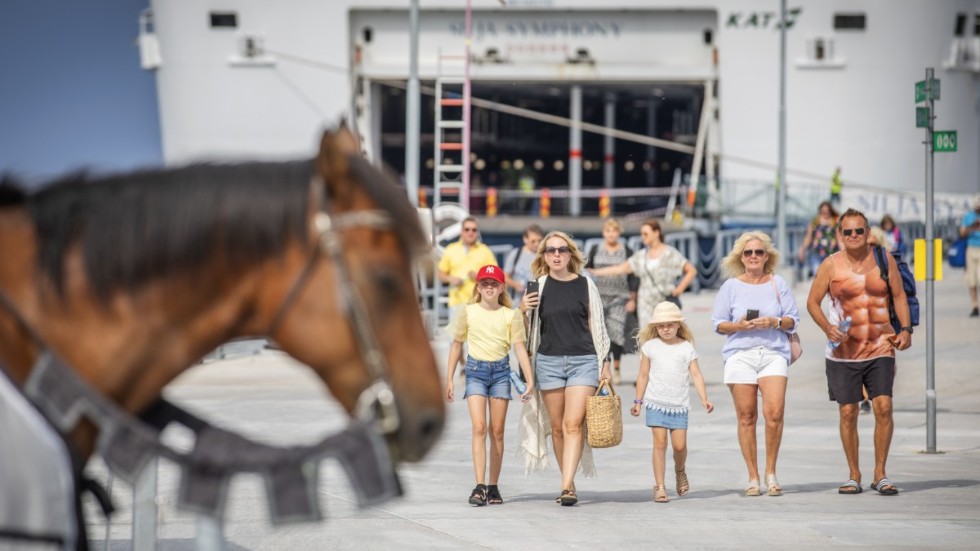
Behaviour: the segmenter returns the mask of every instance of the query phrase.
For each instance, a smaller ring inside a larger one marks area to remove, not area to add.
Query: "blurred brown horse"
[[[10,183],[0,184],[0,292],[10,304],[0,310],[0,361],[15,384],[23,385],[44,344],[98,391],[131,413],[139,413],[160,398],[164,386],[218,345],[238,336],[269,335],[287,353],[314,369],[343,407],[352,414],[379,377],[367,367],[380,364],[395,396],[398,428],[388,435],[396,460],[420,460],[435,443],[445,419],[437,368],[421,318],[413,281],[413,256],[428,244],[403,190],[359,156],[353,136],[344,129],[324,134],[317,158],[311,162],[198,165],[89,179],[83,176],[64,179],[30,195]],[[92,452],[95,435],[82,427],[70,439],[85,456]],[[361,305],[363,324],[348,319],[350,301]],[[364,334],[369,333],[379,353],[364,352]],[[335,237],[334,254],[328,254],[322,242]]]

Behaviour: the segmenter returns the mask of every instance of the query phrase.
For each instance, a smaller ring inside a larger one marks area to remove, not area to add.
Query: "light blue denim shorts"
[[[577,356],[550,356],[538,354],[536,359],[535,378],[536,383],[541,390],[550,390],[572,386],[589,386],[594,387],[598,386],[599,366],[597,358],[594,354]]]
[[[468,356],[466,366],[466,386],[464,399],[470,396],[483,396],[511,400],[510,363],[508,357],[493,361],[481,361]]]
[[[656,409],[650,408],[646,408],[646,425],[649,427],[660,427],[670,429],[681,429],[686,430],[688,427],[688,412],[672,414]]]

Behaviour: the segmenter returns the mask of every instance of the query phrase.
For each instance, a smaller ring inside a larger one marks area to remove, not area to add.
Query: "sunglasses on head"
[[[744,249],[742,253],[744,257],[749,257],[754,255],[760,257],[766,255],[766,251],[763,249]]]
[[[566,254],[570,252],[570,248],[566,246],[559,247],[546,247],[544,250],[544,254],[548,255],[559,254]]]
[[[859,236],[865,234],[865,228],[855,228],[853,229],[842,229],[842,233],[845,237],[849,237],[853,233]]]

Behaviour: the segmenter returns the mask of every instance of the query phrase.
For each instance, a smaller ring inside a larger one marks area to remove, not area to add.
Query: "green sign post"
[[[957,131],[934,131],[933,136],[933,150],[936,152],[957,152]]]
[[[930,111],[928,107],[916,107],[916,128],[928,128],[930,120]]]
[[[940,100],[940,79],[929,79],[921,81],[915,83],[915,103],[919,103],[928,100]]]

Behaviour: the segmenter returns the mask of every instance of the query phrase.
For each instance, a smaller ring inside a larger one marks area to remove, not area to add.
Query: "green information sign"
[[[925,101],[929,99],[936,100],[940,100],[940,92],[941,88],[939,79],[933,79],[930,81],[931,85],[927,91],[927,81],[923,80],[915,83],[915,102],[917,103]]]
[[[916,107],[916,128],[928,128],[929,124],[929,107]]]
[[[933,134],[933,148],[935,152],[957,152],[957,131],[935,131]]]

